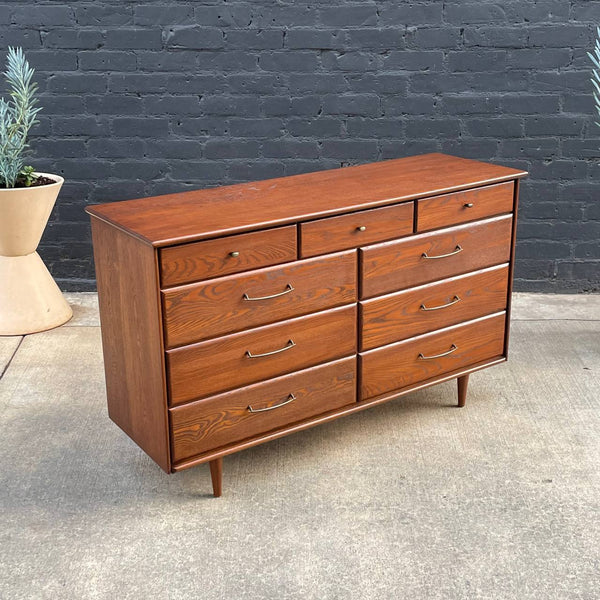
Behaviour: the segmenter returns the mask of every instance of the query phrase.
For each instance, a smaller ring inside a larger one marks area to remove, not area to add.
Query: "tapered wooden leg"
[[[464,407],[466,402],[466,398],[469,378],[469,375],[465,375],[457,378],[458,390],[458,407]]]
[[[222,494],[222,481],[223,459],[219,458],[209,462],[210,469],[213,489],[213,493],[214,497],[220,497]]]

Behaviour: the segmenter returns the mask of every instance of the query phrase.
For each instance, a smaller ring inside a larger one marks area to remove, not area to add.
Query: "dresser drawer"
[[[356,300],[356,251],[351,251],[326,257],[301,261],[289,265],[274,267],[171,289],[162,292],[163,299],[166,346],[170,348],[221,335],[353,302]]]
[[[438,282],[361,302],[360,307],[362,327],[361,350],[367,350],[419,335],[506,309],[509,271],[508,265],[501,265],[472,273],[443,280]]]
[[[173,447],[173,461],[177,461],[301,421],[314,416],[354,403],[356,399],[356,357],[351,357],[295,373],[191,403],[170,410]]]
[[[271,378],[283,374],[350,355],[356,352],[356,305],[351,305],[279,323],[169,351],[167,356],[170,402],[174,405]]]
[[[161,286],[168,287],[208,279],[292,261],[297,258],[296,231],[295,225],[249,233],[165,248],[160,251]]]
[[[417,202],[417,231],[420,232],[439,228],[501,214],[512,212],[514,197],[514,182],[509,182],[422,199]]]
[[[504,351],[504,335],[506,316],[505,312],[479,319],[376,349],[360,355],[361,383],[360,400],[370,398],[424,381],[482,361],[503,355]]]
[[[359,250],[362,254],[362,298],[367,298],[407,288],[509,261],[511,248],[512,216],[507,215],[478,222],[415,236],[405,240],[384,243]]]
[[[309,257],[336,251],[370,244],[411,234],[413,230],[413,201],[401,204],[357,212],[341,216],[322,219],[300,224],[300,256]]]

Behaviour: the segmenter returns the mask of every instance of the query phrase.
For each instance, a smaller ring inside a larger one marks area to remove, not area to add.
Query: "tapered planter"
[[[56,180],[54,184],[24,188],[0,189],[0,335],[20,335],[38,332],[53,328],[63,324],[71,318],[72,311],[36,250],[64,180],[59,176],[42,173],[37,174]]]

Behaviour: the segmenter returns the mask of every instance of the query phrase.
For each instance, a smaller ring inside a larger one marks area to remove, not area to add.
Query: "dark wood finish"
[[[170,463],[163,358],[160,305],[157,293],[158,283],[157,268],[153,249],[119,230],[97,219],[92,219],[92,234],[97,281],[108,408],[109,417],[135,441],[165,471],[170,472]]]
[[[453,380],[466,373],[470,374],[489,367],[498,365],[506,362],[506,357],[498,357],[493,359],[485,360],[451,372],[419,382],[399,390],[395,390],[358,402],[346,406],[305,420],[280,429],[256,436],[252,438],[231,444],[217,450],[207,452],[176,464],[172,467],[174,471],[181,471],[204,463],[220,456],[224,456],[256,446],[319,425],[327,423],[338,418],[366,410],[399,398],[407,394],[448,381]]]
[[[425,197],[522,177],[526,175],[524,171],[441,154],[428,154],[358,166],[217,188],[126,201],[88,207],[87,211],[121,228],[155,246],[165,246],[292,223]]]
[[[385,345],[489,314],[505,310],[507,303],[508,266],[507,264],[455,277],[437,282],[361,302],[360,307],[362,327],[360,347],[362,351]]]
[[[221,497],[222,493],[222,484],[223,462],[223,457],[218,458],[213,460],[209,462],[214,497]]]
[[[468,388],[469,374],[467,374],[457,378],[458,400],[458,407],[464,407],[466,402],[467,390]]]
[[[514,182],[508,182],[499,184],[418,200],[417,232],[421,232],[484,218],[505,213],[511,213],[513,206]]]
[[[266,326],[177,349],[168,351],[168,364],[171,404],[174,405],[267,379],[356,353],[356,304]],[[285,351],[258,358],[248,358],[247,351],[254,355],[271,352],[288,347]]]
[[[171,409],[171,420],[173,447],[173,459],[176,463],[202,453],[301,421],[307,418],[345,406],[356,401],[356,357],[351,357],[246,387]],[[253,409],[263,412],[249,412],[249,406]],[[271,410],[263,410],[278,405],[282,405]]]
[[[296,229],[294,225],[272,229],[164,248],[160,250],[161,282],[163,287],[179,285],[292,261],[297,259]]]
[[[498,264],[508,262],[511,250],[512,215],[506,215],[477,222],[413,236],[399,241],[387,242],[361,249],[362,278],[361,295],[363,299],[395,291]],[[429,256],[451,255],[445,258],[427,259],[423,257],[424,252]],[[463,250],[454,254],[459,247]]]
[[[501,356],[504,350],[505,312],[479,319],[366,352],[360,355],[361,389],[359,399],[365,399],[408,386],[419,381],[426,380],[473,363]],[[420,355],[427,357],[444,355],[439,358],[420,358]]]
[[[307,222],[300,225],[300,256],[304,258],[347,249],[405,236],[413,233],[414,211],[414,202],[407,203],[352,213],[345,215]]]
[[[163,292],[166,344],[170,348],[221,335],[349,303],[356,301],[356,251],[352,251],[333,255],[296,262],[290,265],[279,266],[213,280],[203,283],[174,288]],[[244,299],[244,293],[252,298],[283,294],[266,300],[250,301]],[[288,286],[292,286],[294,290],[287,294]]]

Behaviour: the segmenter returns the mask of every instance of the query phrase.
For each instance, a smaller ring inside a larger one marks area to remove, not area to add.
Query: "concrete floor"
[[[41,599],[351,599],[599,599],[600,590],[600,296],[516,295],[510,362],[472,376],[466,409],[455,409],[455,386],[449,382],[365,412],[225,458],[224,497],[212,500],[208,468],[203,466],[167,477],[106,416],[100,338],[95,295],[70,295],[76,316],[66,327],[23,338],[0,338],[0,448],[2,453],[0,483],[0,599]]]

